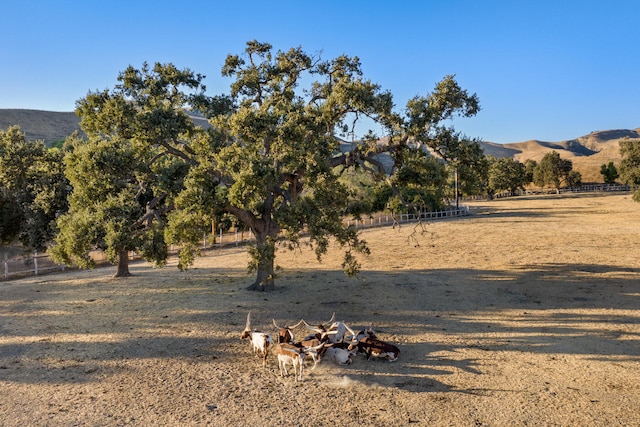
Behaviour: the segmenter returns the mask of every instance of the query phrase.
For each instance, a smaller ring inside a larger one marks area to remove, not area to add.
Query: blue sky
[[[140,67],[144,61],[168,63],[206,75],[207,94],[227,93],[230,81],[221,77],[220,70],[227,54],[241,54],[248,39],[270,42],[278,51],[301,45],[304,51],[329,59],[341,54],[360,57],[365,76],[392,92],[399,111],[411,97],[429,92],[446,74],[455,74],[460,85],[479,96],[482,109],[474,118],[453,121],[454,126],[468,136],[501,143],[530,140],[559,141],[584,135],[596,130],[640,127],[640,33],[637,22],[640,15],[640,1],[546,0],[359,1],[177,1],[3,0],[0,16],[0,108],[22,108],[72,112],[76,101],[92,91],[115,87],[118,74],[128,66]]]

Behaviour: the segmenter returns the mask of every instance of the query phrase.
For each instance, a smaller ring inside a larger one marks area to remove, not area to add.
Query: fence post
[[[223,232],[222,228],[220,228],[220,246],[222,246],[222,242]]]
[[[34,274],[37,275],[38,275],[38,260],[37,255],[38,257],[38,253],[36,250],[34,253]]]
[[[206,231],[203,235],[203,248],[206,249],[207,245],[206,238],[207,236]]]
[[[6,279],[8,278],[8,256],[5,252],[4,261],[5,280]]]

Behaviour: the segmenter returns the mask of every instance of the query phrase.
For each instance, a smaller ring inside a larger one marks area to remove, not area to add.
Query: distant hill
[[[624,129],[600,131],[596,131],[584,136],[569,140],[558,142],[551,142],[535,140],[514,143],[498,144],[490,142],[482,142],[481,145],[485,153],[499,157],[509,157],[523,162],[528,159],[540,161],[546,153],[553,151],[558,152],[561,158],[572,160],[574,170],[581,172],[583,182],[602,182],[602,176],[600,172],[601,165],[612,161],[616,164],[620,163],[621,157],[619,149],[619,141],[626,138],[640,140],[640,128],[630,130]]]
[[[79,123],[79,119],[74,112],[57,112],[37,110],[19,109],[0,109],[0,130],[7,130],[10,126],[19,125],[25,134],[27,139],[32,140],[44,140],[49,145],[55,141],[65,138],[76,130],[80,130]]]
[[[75,131],[80,131],[79,118],[74,112],[56,112],[39,110],[19,109],[0,109],[0,130],[6,130],[9,126],[19,125],[28,140],[44,140],[45,144],[49,145],[55,141],[64,139]],[[201,117],[191,117],[198,124],[202,126],[208,126],[207,120]]]
[[[603,182],[600,173],[600,166],[611,161],[617,164],[621,161],[618,142],[622,139],[627,138],[640,140],[640,128],[630,130],[624,129],[597,131],[574,139],[557,142],[550,142],[537,140],[500,144],[482,141],[481,145],[485,153],[500,157],[509,157],[523,162],[528,159],[540,161],[545,154],[551,151],[557,151],[562,158],[572,160],[574,169],[581,173],[584,182]],[[19,125],[29,140],[43,140],[48,144],[65,138],[76,130],[80,130],[78,117],[72,112],[60,112],[20,109],[0,109],[0,129],[4,130],[13,125]],[[201,126],[208,126],[207,121],[201,117],[192,116],[193,120]]]

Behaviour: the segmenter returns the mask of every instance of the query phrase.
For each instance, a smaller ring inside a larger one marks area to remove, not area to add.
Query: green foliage
[[[62,150],[64,145],[65,139],[57,139],[50,144],[50,148],[52,148]]]
[[[444,125],[455,116],[468,117],[474,116],[480,109],[479,100],[476,94],[471,95],[459,86],[454,75],[446,75],[436,86],[434,91],[426,96],[416,96],[407,103],[406,119],[402,120],[399,135],[403,138],[414,141],[419,145],[423,144],[450,165],[451,177],[456,169],[458,176],[458,190],[467,194],[478,193],[486,180],[487,164],[478,140],[471,139],[455,131],[453,127]],[[402,159],[398,159],[397,164],[403,164]]]
[[[118,76],[119,84],[112,90],[92,92],[77,102],[76,112],[80,117],[81,128],[89,137],[87,141],[72,137],[67,141],[66,172],[73,187],[69,217],[60,220],[61,232],[55,252],[60,260],[77,260],[81,264],[93,247],[103,249],[112,263],[120,260],[118,275],[127,276],[129,271],[119,271],[126,266],[126,251],[137,250],[147,259],[164,266],[168,253],[165,231],[169,212],[175,207],[176,197],[185,187],[184,181],[197,163],[192,158],[194,151],[207,144],[209,133],[196,126],[184,110],[187,106],[200,111],[208,111],[216,106],[203,95],[202,76],[187,69],[181,70],[170,64],[157,63],[151,68],[145,62],[140,70],[130,66]],[[90,235],[89,243],[74,244],[79,237],[71,229],[78,215],[87,215],[98,224]],[[189,179],[198,179],[195,174]],[[189,200],[189,194],[183,198]]]
[[[247,228],[252,229],[257,239],[257,245],[250,250],[252,271],[258,272],[254,288],[260,289],[273,284],[276,239],[282,231],[293,247],[297,246],[301,232],[307,232],[318,257],[326,252],[330,235],[341,245],[356,248],[357,236],[342,226],[342,217],[351,199],[353,211],[371,210],[371,201],[357,208],[350,197],[355,189],[349,189],[334,170],[333,157],[339,146],[333,132],[342,127],[348,115],[365,111],[372,114],[385,106],[386,95],[379,93],[378,86],[361,79],[359,59],[342,56],[326,62],[310,57],[299,48],[275,52],[268,43],[248,42],[244,56],[228,55],[222,71],[224,76],[232,78],[231,91],[232,102],[225,108],[218,108],[210,120],[214,127],[208,147],[199,146],[192,157],[200,170],[185,179],[185,196],[179,196],[178,201],[196,200],[201,193],[215,196],[213,205],[208,204],[207,215],[218,216],[220,212],[232,215]],[[316,78],[305,93],[298,87],[303,78]]]
[[[436,210],[442,207],[442,202],[444,198],[449,176],[446,166],[443,162],[422,150],[411,149],[406,151],[402,164],[397,167],[390,180],[398,198],[394,202],[394,209],[398,212],[406,212],[417,209],[421,211],[428,210]],[[397,206],[398,200],[402,200],[403,207]]]
[[[535,160],[531,159],[527,159],[524,163],[525,169],[525,185],[527,185],[531,183],[533,183],[535,170],[537,168],[538,164]]]
[[[339,181],[349,190],[348,204],[344,213],[357,218],[384,210],[389,198],[392,193],[392,187],[385,181],[380,179],[369,171],[359,167],[351,168],[340,166],[336,172],[339,174]]]
[[[558,189],[564,183],[568,184],[567,178],[572,170],[572,161],[570,160],[561,159],[559,153],[552,151],[545,155],[535,169],[533,179],[534,184],[539,187],[552,186]],[[571,179],[575,181],[576,176],[573,174]]]
[[[169,256],[168,246],[165,240],[163,228],[154,223],[144,231],[139,248],[141,254],[144,259],[154,262],[156,266],[161,267],[166,265],[166,261]]]
[[[66,174],[73,188],[69,199],[70,211],[58,219],[59,233],[52,251],[54,257],[58,262],[75,263],[84,268],[92,267],[93,263],[88,260],[88,253],[96,247],[103,250],[111,262],[116,263],[121,251],[137,249],[141,231],[132,226],[146,211],[140,201],[142,194],[138,195],[135,172],[141,169],[136,160],[136,153],[130,141],[117,138],[109,139],[98,137],[92,137],[87,141],[77,138],[66,141],[72,149],[65,155]]]
[[[393,193],[393,188],[388,182],[384,181],[377,184],[373,189],[373,193],[372,212],[378,212],[383,211],[386,207]]]
[[[196,209],[178,209],[171,212],[168,217],[168,223],[164,230],[164,241],[169,242],[180,242],[181,246],[178,267],[181,271],[186,270],[194,261],[196,253],[197,243],[201,240],[203,236],[210,228],[211,224],[210,217],[201,215]]]
[[[581,174],[577,171],[572,170],[567,173],[565,181],[567,186],[572,187],[579,187],[582,183],[582,179]]]
[[[481,194],[486,190],[488,179],[488,174],[489,164],[482,150],[477,141],[461,141],[461,147],[464,147],[463,156],[458,158],[457,160],[449,165],[449,176],[452,177],[456,169],[458,173],[458,189],[461,194],[466,195]],[[451,183],[450,188],[454,186]]]
[[[7,189],[3,187],[0,190],[0,245],[9,245],[16,241],[21,233],[21,230],[24,223],[24,218],[23,213],[14,195]]]
[[[252,41],[247,43],[244,55],[228,55],[222,70],[223,75],[232,79],[229,99],[220,98],[215,108],[199,109],[208,112],[213,128],[208,135],[210,139],[200,138],[190,148],[191,169],[185,180],[185,190],[176,200],[181,209],[219,218],[220,213],[232,215],[256,235],[257,245],[250,252],[252,269],[258,273],[252,289],[263,289],[273,285],[273,262],[276,237],[283,234],[293,249],[299,244],[301,233],[306,232],[319,260],[328,249],[330,237],[346,249],[344,268],[350,275],[358,270],[357,254],[367,252],[356,231],[343,227],[342,216],[346,212],[357,216],[384,207],[393,193],[408,204],[439,206],[445,196],[448,176],[444,165],[424,154],[425,145],[444,160],[462,169],[467,183],[478,181],[475,177],[484,166],[482,152],[477,141],[470,141],[442,123],[456,116],[472,116],[480,109],[477,97],[460,88],[453,76],[445,76],[432,93],[410,100],[404,116],[394,112],[391,94],[363,77],[358,57],[341,56],[325,61],[309,56],[300,47],[274,53],[271,44]],[[336,133],[351,133],[360,117],[366,117],[380,124],[388,133],[388,145],[379,145],[377,136],[371,133],[348,152],[340,153]],[[385,172],[378,155],[387,152],[396,166],[388,182],[384,182]],[[202,200],[204,208],[193,207],[196,200]],[[177,233],[171,237],[188,240]],[[306,89],[299,86],[304,82],[310,82]],[[354,167],[360,168],[354,174],[348,170]]]
[[[600,172],[604,179],[604,183],[609,184],[615,184],[617,178],[619,178],[619,174],[617,169],[613,161],[611,161],[607,164],[602,164]]]
[[[511,158],[490,158],[488,190],[491,195],[502,191],[507,191],[514,193],[518,190],[524,190],[524,186],[529,182],[527,176],[526,167],[523,163]]]
[[[56,233],[55,218],[67,210],[68,183],[63,174],[62,153],[59,149],[48,150],[42,141],[28,141],[18,127],[14,126],[0,132],[0,214],[1,218],[0,237],[1,244],[11,244],[17,240],[21,242],[25,251],[45,251],[48,244]]]
[[[50,253],[54,261],[70,265],[75,263],[81,268],[93,268],[94,262],[90,256],[90,252],[95,246],[94,242],[98,242],[98,236],[101,231],[98,223],[93,219],[91,210],[87,209],[84,212],[80,210],[74,214],[66,214],[61,216],[57,222],[60,230],[55,239],[55,244],[50,248]]]
[[[249,246],[248,251],[250,256],[250,260],[248,266],[248,273],[255,273],[264,266],[269,264],[275,257],[275,240],[271,236],[267,237],[265,242],[260,242]],[[267,280],[274,280],[274,271],[268,271],[269,277],[266,277]]]
[[[620,177],[623,183],[635,186],[640,186],[640,141],[636,140],[625,139],[619,142],[620,148],[620,152],[622,156],[622,160],[620,164]],[[640,189],[636,189],[634,193],[633,198],[635,201],[640,202]]]
[[[389,211],[395,214],[404,212],[404,204],[400,198],[400,197],[396,195],[389,200],[388,207]]]

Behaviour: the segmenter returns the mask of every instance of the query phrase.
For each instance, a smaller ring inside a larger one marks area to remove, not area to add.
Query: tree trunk
[[[128,265],[129,264],[128,251],[126,250],[121,250],[119,253],[118,260],[117,271],[114,277],[128,277],[132,274],[129,272]]]
[[[275,259],[275,244],[276,238],[265,233],[256,232],[256,246],[252,252],[253,262],[255,262],[257,274],[256,281],[246,289],[257,291],[272,291],[275,287],[274,263]]]
[[[259,291],[273,291],[275,287],[275,283],[273,274],[274,272],[274,260],[272,259],[269,265],[262,265],[258,267],[257,276],[255,282],[247,288],[248,290]]]

